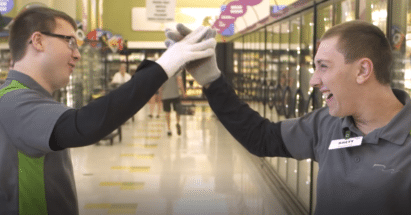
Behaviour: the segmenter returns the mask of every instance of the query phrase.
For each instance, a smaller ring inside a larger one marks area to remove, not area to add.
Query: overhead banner
[[[147,9],[146,13],[147,19],[148,21],[165,23],[163,22],[174,22],[175,18],[175,14],[176,0],[146,0],[146,9]]]
[[[14,5],[14,4],[13,0],[0,0],[0,13],[3,15],[8,13],[13,9]]]
[[[214,24],[213,27],[219,34],[226,35],[232,35],[234,32],[234,24],[238,18],[243,16],[248,22],[252,17],[252,23],[255,23],[269,15],[270,11],[269,4],[269,0],[237,0],[229,3],[225,6],[222,7],[222,11],[219,17]],[[259,4],[263,2],[265,4]]]

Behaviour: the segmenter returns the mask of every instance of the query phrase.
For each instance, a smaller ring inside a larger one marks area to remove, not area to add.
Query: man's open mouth
[[[330,100],[333,96],[333,94],[331,93],[325,93],[323,94],[323,98],[324,98],[328,100]]]

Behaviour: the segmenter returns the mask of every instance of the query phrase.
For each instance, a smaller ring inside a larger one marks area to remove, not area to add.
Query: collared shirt
[[[0,87],[0,91],[16,83],[23,87],[6,93],[0,99],[0,176],[0,214],[78,214],[77,198],[72,165],[69,149],[58,151],[51,150],[49,146],[49,140],[55,124],[59,117],[70,108],[53,100],[51,95],[35,81],[30,77],[12,69],[9,73],[5,83]]]
[[[300,159],[311,158],[319,162],[319,169],[317,185],[317,199],[316,214],[411,214],[411,138],[410,134],[411,126],[411,104],[409,95],[403,91],[394,89],[393,91],[398,100],[403,103],[404,107],[386,126],[376,129],[364,137],[360,146],[329,150],[329,146],[332,140],[344,139],[347,131],[351,132],[351,137],[361,136],[362,132],[356,127],[351,116],[342,118],[330,116],[328,108],[322,108],[303,117],[282,122],[281,131],[285,146],[294,158]]]
[[[317,198],[315,211],[317,215],[360,214],[381,214],[385,215],[398,214],[411,214],[411,107],[410,98],[406,92],[399,90],[393,90],[396,97],[404,104],[404,108],[385,126],[375,130],[364,137],[361,146],[329,150],[331,140],[344,139],[346,131],[350,130],[352,138],[362,134],[354,125],[351,117],[340,118],[331,116],[327,107],[316,110],[300,118],[292,119],[280,122],[271,122],[252,109],[245,103],[240,101],[233,90],[224,79],[224,77],[220,77],[209,86],[204,92],[212,109],[226,129],[250,152],[259,156],[269,156],[292,157],[300,160],[310,158],[319,162],[319,169],[316,194]]]

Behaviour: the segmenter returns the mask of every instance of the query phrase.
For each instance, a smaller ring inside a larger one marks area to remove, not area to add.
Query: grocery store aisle
[[[173,215],[190,214],[287,214],[278,199],[267,185],[251,162],[249,153],[239,144],[228,133],[213,115],[210,108],[205,104],[196,104],[195,115],[186,115],[181,117],[182,135],[177,137],[175,127],[175,115],[172,113],[173,136],[167,136],[164,114],[159,118],[149,119],[147,106],[135,115],[135,122],[130,120],[122,126],[123,138],[121,144],[116,137],[112,147],[109,141],[101,141],[99,146],[93,145],[86,147],[71,149],[74,170],[79,202],[80,214],[162,214]]]

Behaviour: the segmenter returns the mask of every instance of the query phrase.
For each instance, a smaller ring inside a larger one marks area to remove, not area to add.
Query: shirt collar
[[[385,126],[377,129],[373,131],[364,137],[363,142],[367,143],[378,144],[378,140],[381,138],[398,145],[402,145],[405,141],[409,134],[411,129],[411,107],[410,96],[404,91],[397,89],[393,89],[394,94],[397,98],[404,106],[402,110]],[[355,134],[361,134],[358,128],[355,127],[352,117],[348,116],[343,118],[342,126],[343,130],[343,136],[348,129]]]
[[[33,79],[29,76],[25,74],[15,70],[10,70],[7,77],[6,81],[10,81],[15,80],[22,84],[30,89],[34,90],[38,92],[47,97],[52,98],[52,95],[40,85]]]

